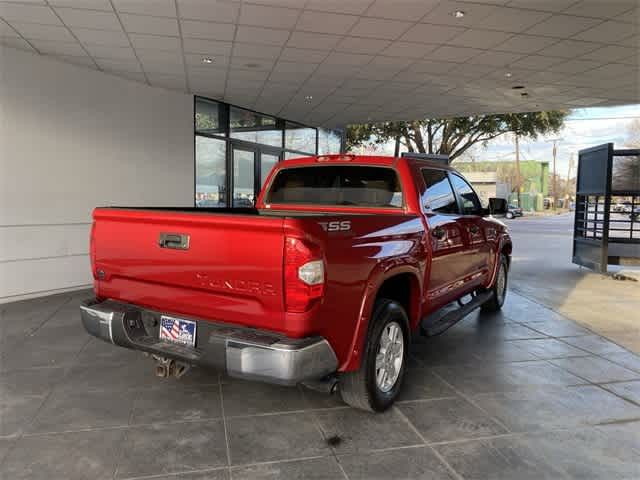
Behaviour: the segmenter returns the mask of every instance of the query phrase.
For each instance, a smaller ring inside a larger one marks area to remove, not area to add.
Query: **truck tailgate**
[[[282,271],[284,239],[283,218],[253,214],[216,213],[190,211],[101,208],[94,211],[93,250],[95,256],[96,294],[102,298],[111,298],[165,312],[227,322],[259,328],[264,327],[274,330],[283,323]]]

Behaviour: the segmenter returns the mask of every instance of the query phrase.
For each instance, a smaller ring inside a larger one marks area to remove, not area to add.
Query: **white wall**
[[[92,208],[105,205],[154,206],[193,206],[194,191],[193,136],[193,101],[191,96],[147,86],[6,47],[0,46],[0,303],[62,290],[88,286],[91,282],[88,255],[88,239]]]

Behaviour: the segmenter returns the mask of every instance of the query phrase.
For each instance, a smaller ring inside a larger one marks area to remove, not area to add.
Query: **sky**
[[[570,176],[575,176],[579,150],[606,143],[613,142],[615,148],[624,148],[628,137],[628,130],[631,123],[636,119],[640,119],[640,104],[612,107],[594,107],[573,110],[566,120],[563,129],[558,133],[532,140],[520,139],[520,160],[529,160],[548,161],[552,169],[553,139],[558,139],[556,164],[557,174],[562,177],[567,177],[570,160],[573,155],[574,161]],[[469,150],[475,161],[503,160],[515,160],[515,154],[514,139],[512,135],[504,135],[491,141],[486,147],[478,145]],[[381,149],[386,154],[393,154],[393,141]],[[470,159],[461,156],[460,160]]]

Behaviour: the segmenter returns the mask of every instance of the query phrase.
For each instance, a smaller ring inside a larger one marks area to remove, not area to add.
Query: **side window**
[[[432,211],[436,213],[447,214],[455,214],[459,213],[456,199],[451,185],[448,179],[445,171],[433,169],[422,169],[422,174],[427,188],[422,200],[424,205]]]
[[[456,174],[452,174],[451,179],[454,187],[460,196],[462,201],[463,211],[462,213],[466,215],[476,215],[481,213],[481,204],[478,197],[466,180]]]

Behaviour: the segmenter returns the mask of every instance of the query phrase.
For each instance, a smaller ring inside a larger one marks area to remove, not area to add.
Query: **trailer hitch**
[[[173,359],[156,355],[152,355],[152,356],[156,362],[155,371],[156,376],[163,378],[174,377],[180,379],[191,367],[190,365]]]

